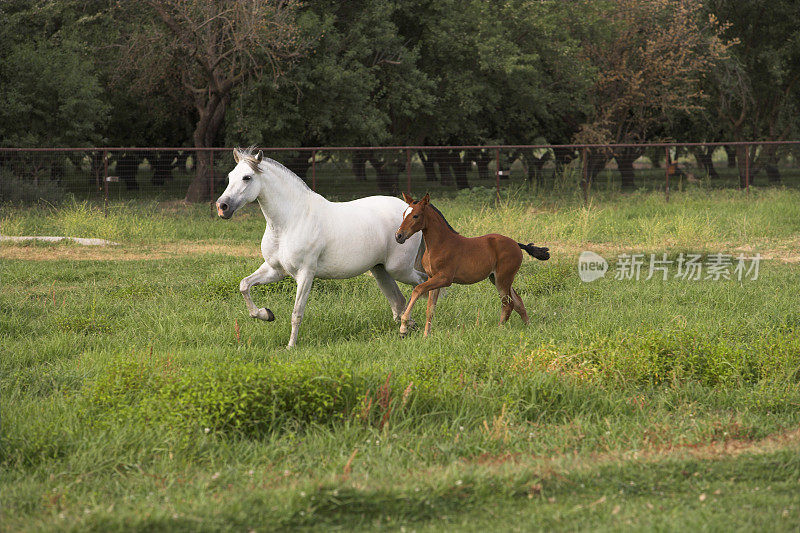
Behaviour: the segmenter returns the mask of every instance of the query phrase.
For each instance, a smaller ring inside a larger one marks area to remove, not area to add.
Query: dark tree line
[[[352,1],[148,0],[133,3],[108,0],[7,0],[0,5],[0,142],[4,146],[165,146],[203,148],[230,144],[298,147],[282,161],[302,177],[308,176],[312,146],[624,143],[664,140],[697,142],[788,139],[798,135],[800,64],[800,12],[792,0],[606,0],[484,2],[479,0]],[[473,167],[487,177],[494,155],[485,150],[430,150],[417,153],[428,178],[458,188],[468,187],[467,171]],[[356,180],[364,179],[370,166],[383,190],[393,193],[406,164],[406,154],[395,151],[355,152],[348,161]],[[186,152],[114,152],[121,179],[133,188],[137,165],[146,158],[156,170],[153,184],[167,183],[174,168],[186,168]],[[541,180],[545,163],[561,169],[579,155],[571,149],[542,152],[523,150],[504,155],[503,168],[520,159],[531,181]],[[633,161],[643,154],[640,149],[593,150],[588,163],[591,178],[614,158],[626,187],[634,186]],[[743,147],[729,153],[729,161],[743,170],[743,161],[777,181],[778,150],[771,147],[745,154]],[[209,195],[211,162],[202,155],[193,159],[196,177],[187,191],[186,200],[198,202]],[[710,152],[699,147],[691,152],[713,179],[715,172]]]

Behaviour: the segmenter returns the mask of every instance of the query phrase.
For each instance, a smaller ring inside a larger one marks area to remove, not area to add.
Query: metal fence
[[[263,148],[264,154],[288,167],[316,191],[330,199],[343,200],[374,194],[425,193],[449,195],[477,187],[499,195],[503,189],[537,190],[557,194],[578,194],[586,201],[597,191],[662,191],[668,202],[670,191],[698,188],[738,188],[748,191],[753,186],[800,186],[800,141],[779,142],[665,143],[618,145],[547,145],[344,147]],[[0,201],[31,201],[52,199],[71,194],[80,199],[103,202],[138,199],[181,200],[192,185],[199,200],[213,200],[225,187],[227,173],[234,165],[231,148],[107,148],[0,148]]]

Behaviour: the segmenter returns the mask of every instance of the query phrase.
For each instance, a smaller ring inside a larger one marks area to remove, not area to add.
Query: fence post
[[[312,190],[316,192],[316,150],[312,150]]]
[[[104,184],[104,217],[107,218],[108,212],[108,201],[109,197],[108,184],[108,150],[104,150],[104,176],[103,180]]]
[[[210,148],[210,165],[209,179],[210,181],[209,186],[210,198],[213,205],[214,202],[214,150]]]
[[[666,202],[669,202],[669,179],[671,167],[670,149],[668,145],[665,149],[666,154],[665,165],[665,175],[666,179],[665,184],[665,196]]]
[[[496,189],[498,200],[500,197],[500,150],[499,146],[496,150]]]
[[[407,194],[411,197],[411,162],[410,149],[406,148],[406,159],[407,181]]]
[[[582,152],[582,175],[583,173],[582,181],[582,185],[584,201],[584,207],[588,206],[588,186],[589,188],[588,179],[588,149],[584,145]]]
[[[749,172],[750,159],[749,148],[749,144],[745,144],[745,178],[746,192],[749,196],[749,183],[750,179]]]

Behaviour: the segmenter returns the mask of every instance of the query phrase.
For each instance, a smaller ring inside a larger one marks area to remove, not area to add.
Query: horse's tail
[[[544,261],[549,259],[550,257],[549,249],[546,247],[539,247],[535,246],[531,243],[527,244],[517,243],[519,247],[533,257],[540,260]]]

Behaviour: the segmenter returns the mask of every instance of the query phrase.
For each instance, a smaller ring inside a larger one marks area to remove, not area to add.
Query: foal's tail
[[[527,244],[517,243],[519,247],[533,257],[540,260],[544,261],[549,259],[550,257],[549,249],[546,247],[539,247],[535,246],[531,243]]]

